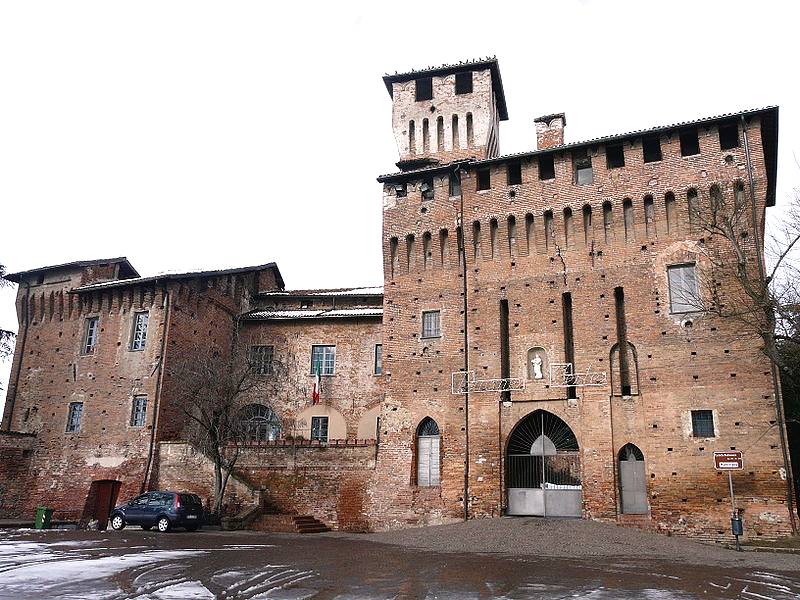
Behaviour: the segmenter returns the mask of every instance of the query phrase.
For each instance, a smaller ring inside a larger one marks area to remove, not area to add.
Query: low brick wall
[[[30,471],[32,454],[36,436],[31,434],[7,431],[0,431],[0,519],[27,517],[31,515],[22,514],[19,508],[23,506],[33,484],[33,479]]]

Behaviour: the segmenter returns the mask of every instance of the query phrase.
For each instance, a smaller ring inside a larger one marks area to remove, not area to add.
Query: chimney
[[[566,125],[565,113],[558,113],[542,116],[534,119],[536,129],[537,141],[537,149],[542,150],[559,146],[564,144],[564,129]]]

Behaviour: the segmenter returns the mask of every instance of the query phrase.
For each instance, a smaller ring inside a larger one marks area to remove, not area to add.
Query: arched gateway
[[[543,516],[580,517],[582,512],[581,474],[579,449],[576,437],[567,424],[557,416],[544,410],[536,410],[519,421],[510,435],[507,446],[506,461],[507,514]]]

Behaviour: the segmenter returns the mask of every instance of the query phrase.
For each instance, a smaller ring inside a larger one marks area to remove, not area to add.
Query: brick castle
[[[778,108],[754,110],[566,144],[564,113],[536,118],[537,150],[513,155],[499,155],[499,122],[508,118],[498,61],[487,59],[383,77],[392,101],[392,124],[400,155],[399,172],[382,176],[384,287],[287,291],[277,265],[144,277],[124,258],[77,262],[16,273],[19,332],[0,439],[0,518],[29,516],[38,504],[52,505],[59,520],[102,519],[110,505],[148,489],[181,488],[209,497],[213,479],[210,461],[185,440],[178,386],[168,366],[208,345],[245,348],[262,383],[242,398],[241,418],[251,435],[230,485],[225,510],[267,523],[271,515],[309,514],[336,528],[362,531],[511,515],[575,516],[711,538],[728,535],[728,477],[714,470],[713,451],[744,450],[746,468],[733,475],[747,536],[773,537],[791,533],[784,460],[770,368],[756,337],[702,309],[707,240],[691,209],[721,195],[752,204],[763,232],[764,211],[775,202]],[[322,381],[320,403],[310,400],[316,371]]]

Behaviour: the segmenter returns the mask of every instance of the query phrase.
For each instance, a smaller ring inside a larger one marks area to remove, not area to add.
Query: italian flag
[[[319,404],[320,400],[320,391],[321,387],[320,372],[320,365],[318,364],[315,370],[315,374],[314,379],[312,391],[312,404]]]

